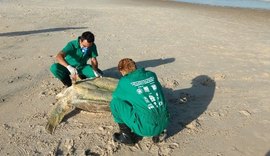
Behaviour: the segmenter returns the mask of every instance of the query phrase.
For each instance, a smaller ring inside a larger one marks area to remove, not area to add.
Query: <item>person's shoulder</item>
[[[97,47],[95,43],[94,42],[90,48],[91,49],[96,49],[96,47]]]
[[[141,67],[140,72],[148,74],[156,75],[155,72],[154,72],[150,70],[144,69],[146,68],[142,68]]]
[[[144,72],[149,73],[154,73],[154,72],[150,70],[144,69]]]
[[[126,75],[120,78],[119,83],[120,85],[125,86],[126,86],[131,83],[132,79],[131,81],[131,77],[128,73],[128,75]]]
[[[128,76],[126,75],[124,76],[119,79],[119,83],[122,83],[127,81],[128,80]]]
[[[78,40],[76,39],[74,40],[72,40],[67,43],[70,44],[74,45],[78,44]]]
[[[80,47],[79,46],[79,43],[77,39],[73,40],[72,40],[67,43],[67,46],[73,49],[76,48]]]
[[[77,42],[76,44],[76,40],[73,40],[69,41],[66,45],[62,50],[62,51],[66,53],[70,51],[72,51],[78,47]]]
[[[121,77],[119,80],[117,87],[114,92],[114,96],[118,96],[120,94],[125,90],[126,90],[127,86],[130,86],[127,84],[130,84],[127,79],[126,77]]]
[[[155,72],[148,70],[146,70],[145,73],[146,76],[149,77],[153,77],[157,78],[157,76]]]

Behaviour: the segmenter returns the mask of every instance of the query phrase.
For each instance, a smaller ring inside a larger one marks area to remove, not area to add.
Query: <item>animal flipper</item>
[[[71,111],[75,109],[75,107],[74,106],[67,103],[57,103],[55,108],[52,111],[49,118],[45,128],[48,133],[53,134],[53,133],[56,128],[60,123],[64,117],[66,115],[71,112]]]

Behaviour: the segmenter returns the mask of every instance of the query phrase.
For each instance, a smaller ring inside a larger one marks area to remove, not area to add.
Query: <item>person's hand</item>
[[[95,76],[98,77],[102,77],[102,75],[98,72],[94,70],[93,71]]]
[[[77,75],[77,69],[73,67],[70,65],[69,65],[66,67],[69,71],[71,76],[73,76]]]

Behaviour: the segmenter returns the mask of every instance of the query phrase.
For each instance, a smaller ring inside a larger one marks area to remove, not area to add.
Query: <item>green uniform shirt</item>
[[[66,54],[66,55],[65,59],[68,64],[74,67],[80,67],[86,65],[88,60],[91,58],[94,58],[98,56],[98,54],[96,46],[93,42],[93,45],[90,47],[89,47],[85,54],[83,53],[79,43],[79,39],[71,41],[61,50]]]
[[[113,94],[113,98],[116,98],[120,100],[124,101],[132,106],[135,114],[135,119],[134,124],[138,124],[134,131],[138,134],[144,136],[152,136],[157,135],[163,131],[167,127],[169,115],[168,113],[167,106],[162,89],[162,87],[159,82],[157,78],[156,74],[150,71],[146,71],[143,67],[142,69],[138,69],[128,74],[121,78],[116,89]],[[124,111],[120,113],[125,113]]]

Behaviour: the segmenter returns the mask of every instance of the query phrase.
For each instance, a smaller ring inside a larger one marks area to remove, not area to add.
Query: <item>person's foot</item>
[[[133,137],[125,133],[114,133],[113,136],[113,140],[116,142],[131,146],[134,146],[135,145],[135,141]]]
[[[158,143],[161,142],[165,140],[167,136],[167,130],[165,129],[160,135],[154,136],[153,135],[152,140],[154,143]]]

